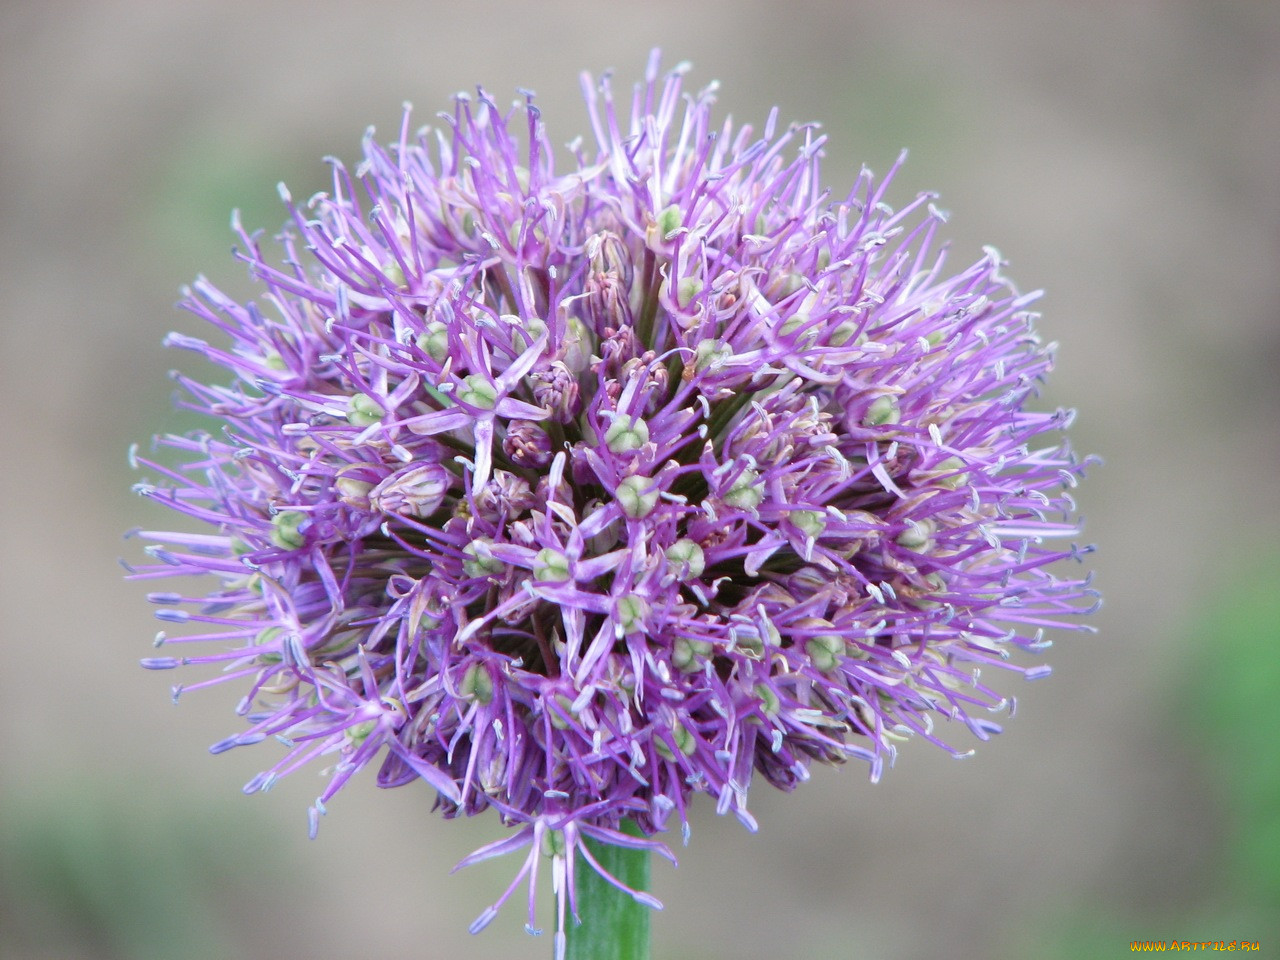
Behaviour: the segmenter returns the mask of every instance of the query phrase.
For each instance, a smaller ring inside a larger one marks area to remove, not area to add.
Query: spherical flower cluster
[[[513,832],[463,862],[529,847],[520,875],[476,928],[549,856],[562,921],[584,839],[665,849],[652,836],[687,819],[690,796],[702,792],[754,829],[746,798],[756,775],[785,790],[808,778],[811,763],[862,759],[876,780],[900,739],[914,735],[950,750],[938,721],[957,723],[985,741],[1009,702],[978,679],[988,665],[1043,675],[1007,660],[1093,604],[1086,578],[1059,579],[1048,565],[1079,553],[1070,488],[1081,471],[1060,435],[1071,416],[1023,409],[1052,364],[1022,296],[1002,276],[995,251],[949,275],[934,237],[944,218],[925,195],[894,211],[868,171],[842,200],[820,188],[822,137],[812,125],[752,132],[713,124],[711,91],[682,95],[681,68],[660,78],[655,58],[625,117],[606,80],[584,82],[595,144],[571,143],[572,163],[561,173],[531,97],[505,113],[486,95],[459,98],[440,130],[382,146],[369,135],[353,172],[335,161],[333,189],[299,206],[281,189],[292,218],[274,260],[236,223],[260,298],[242,305],[200,278],[183,304],[230,340],[226,347],[175,334],[167,340],[227,369],[231,383],[213,387],[176,375],[189,406],[223,422],[217,433],[160,438],[183,465],[136,459],[164,480],[138,485],[140,493],[212,527],[211,533],[142,532],[155,563],[135,570],[143,578],[210,574],[218,585],[204,598],[155,592],[159,619],[196,630],[156,641],[188,652],[144,661],[151,668],[209,664],[222,672],[185,688],[239,682],[245,728],[211,749],[282,740],[285,754],[244,788],[252,794],[317,757],[333,758],[311,824],[353,774],[374,765],[381,787],[426,781],[446,817],[494,809]]]

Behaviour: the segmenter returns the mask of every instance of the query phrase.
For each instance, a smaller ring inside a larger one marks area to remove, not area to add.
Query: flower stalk
[[[577,911],[582,923],[568,922],[565,931],[567,944],[564,960],[648,960],[650,953],[650,908],[616,887],[580,859],[576,873]],[[633,891],[648,890],[650,869],[650,852],[646,849],[633,849],[587,840],[586,847],[604,870]],[[635,824],[626,821],[623,830],[633,836],[642,836]]]

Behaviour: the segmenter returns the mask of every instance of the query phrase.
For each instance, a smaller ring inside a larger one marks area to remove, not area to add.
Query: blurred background
[[[687,960],[844,957],[876,960],[1111,957],[1129,953],[1131,940],[1261,940],[1265,956],[1280,938],[1280,529],[1280,186],[1280,5],[1263,2],[980,3],[758,2],[323,2],[168,0],[6,0],[0,7],[0,416],[3,444],[0,603],[0,957],[10,960],[408,957],[485,959],[550,956],[550,939],[529,940],[517,905],[476,938],[465,929],[512,876],[513,860],[447,875],[455,861],[499,833],[494,819],[445,823],[432,816],[427,788],[348,787],[310,843],[304,813],[321,782],[309,767],[264,796],[243,798],[238,787],[266,764],[266,746],[210,758],[205,747],[238,728],[232,691],[219,687],[169,704],[169,676],[138,670],[156,627],[141,584],[123,582],[116,558],[140,559],[122,531],[170,519],[130,493],[127,445],[184,425],[169,409],[169,367],[199,370],[159,344],[170,329],[204,333],[173,307],[179,286],[202,272],[239,297],[253,292],[230,250],[229,210],[272,232],[284,219],[274,185],[284,179],[299,198],[326,187],[326,153],[354,161],[368,123],[392,139],[406,99],[422,123],[478,82],[504,102],[533,87],[558,144],[587,131],[577,72],[614,67],[624,88],[641,75],[650,46],[693,64],[692,86],[721,81],[720,110],[759,125],[776,103],[784,120],[821,120],[830,136],[824,176],[842,194],[863,163],[882,173],[904,145],[912,151],[894,196],[940,190],[957,266],[998,245],[1023,289],[1046,287],[1041,333],[1063,346],[1043,403],[1078,407],[1074,446],[1105,458],[1078,492],[1106,605],[1094,635],[1060,634],[1046,682],[1002,681],[1020,706],[1006,733],[962,763],[914,742],[878,787],[861,769],[822,770],[793,796],[755,789],[756,836],[702,804],[678,870],[655,863],[655,957]]]

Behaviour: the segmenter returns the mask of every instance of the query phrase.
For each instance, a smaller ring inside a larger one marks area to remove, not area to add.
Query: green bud
[[[828,345],[838,347],[843,346],[858,335],[858,325],[850,321],[843,321],[832,331],[828,339]]]
[[[528,195],[531,181],[529,169],[516,163],[513,167],[517,184],[522,195]]]
[[[366,427],[379,422],[385,414],[384,410],[371,396],[358,392],[349,397],[346,416],[350,424],[359,427]]]
[[[500,574],[504,568],[503,562],[490,554],[488,548],[492,546],[492,541],[488,538],[479,538],[469,543],[463,550],[464,557],[463,567],[468,576],[478,578]]]
[[[510,326],[518,335],[516,342],[517,349],[523,344],[524,349],[531,347],[536,340],[547,332],[547,323],[539,317],[532,317],[525,319],[515,314],[504,314],[499,318]]]
[[[625,515],[633,519],[640,519],[648,515],[658,503],[659,495],[654,483],[650,478],[633,475],[623,479],[616,488],[615,496]]]
[[[937,572],[933,572],[924,577],[921,585],[910,585],[898,589],[898,593],[915,604],[919,609],[935,609],[942,605],[938,596],[947,592],[948,585],[945,579]]]
[[[937,478],[937,483],[947,489],[955,490],[968,482],[968,474],[962,470],[964,463],[960,458],[954,457],[948,457],[936,464],[931,472],[944,475]]]
[[[625,635],[643,630],[648,611],[648,603],[641,597],[634,594],[629,594],[618,598],[615,608],[615,622],[622,630]]]
[[[594,339],[589,328],[580,318],[571,315],[566,319],[564,336],[557,356],[574,375],[582,374],[589,368],[593,351],[595,347]]]
[[[669,564],[673,567],[678,579],[685,580],[699,579],[705,569],[706,563],[703,548],[696,542],[687,538],[681,538],[667,548],[665,554]]]
[[[805,651],[817,670],[824,672],[829,672],[836,668],[845,652],[845,641],[840,637],[834,634],[821,634],[810,638],[805,641]]]
[[[748,510],[756,508],[763,500],[765,495],[763,488],[759,483],[759,476],[755,470],[748,468],[741,472],[723,498],[724,502],[730,506],[740,509]]]
[[[564,832],[560,830],[549,830],[543,833],[541,843],[541,853],[548,858],[564,857],[567,847]]]
[[[544,548],[537,553],[533,570],[534,579],[541,582],[563,582],[570,579],[570,568],[568,558],[560,552],[550,548]]]
[[[806,537],[817,538],[825,531],[826,523],[826,514],[820,511],[810,510],[792,510],[788,515],[789,522]]]
[[[698,671],[701,667],[701,660],[711,655],[712,649],[711,643],[686,637],[680,636],[673,642],[671,659],[672,665],[682,672],[689,673]]]
[[[569,722],[561,712],[553,710],[546,710],[548,717],[553,727],[560,730],[566,730],[569,726]],[[564,694],[555,694],[554,699],[557,705],[562,708],[563,714],[571,714],[573,701]]]
[[[347,727],[344,733],[353,746],[360,746],[368,736],[376,729],[377,723],[377,719],[369,719]]]
[[[269,369],[277,371],[284,371],[287,366],[281,354],[275,350],[269,350],[264,357],[264,365]]]
[[[753,659],[762,659],[764,652],[764,643],[758,634],[753,633],[747,634],[739,633],[733,645],[735,649]]]
[[[804,279],[801,274],[793,271],[784,274],[777,293],[777,299],[783,299],[794,294],[804,286]]]
[[[691,756],[696,750],[697,745],[694,735],[678,721],[674,721],[671,730],[672,736],[677,750],[685,756]],[[656,750],[660,756],[669,761],[675,761],[675,755],[665,740],[659,737],[655,737],[653,742]]]
[[[392,287],[399,288],[404,287],[405,283],[405,277],[402,268],[398,262],[394,261],[389,264],[382,267],[381,272]]]
[[[913,551],[921,551],[927,546],[934,531],[934,524],[929,520],[919,521],[908,521],[907,527],[894,539],[897,544]]]
[[[781,642],[780,634],[771,621],[766,620],[763,635],[758,625],[754,624],[738,624],[734,631],[735,640],[734,645],[737,649],[753,659],[759,659],[763,658],[766,646],[778,647]]]
[[[644,420],[621,415],[614,418],[605,434],[605,444],[611,452],[618,454],[635,451],[648,442],[650,438],[649,429]]]
[[[874,400],[868,408],[863,420],[863,425],[869,427],[880,426],[899,422],[900,414],[897,399],[891,395],[882,395]]]
[[[427,323],[423,332],[417,338],[415,342],[418,348],[422,350],[436,362],[443,363],[448,353],[448,334],[446,325],[438,320]]]
[[[694,370],[699,373],[717,369],[727,360],[733,356],[733,349],[722,340],[703,339],[695,346]]]
[[[496,406],[498,395],[496,387],[488,378],[480,374],[471,374],[463,379],[463,388],[456,394],[458,401],[479,409],[492,409]]]
[[[798,312],[787,319],[779,330],[779,334],[785,337],[793,334],[811,321],[810,314],[803,312]],[[816,339],[817,331],[816,327],[808,327],[800,337],[799,343],[806,346],[810,345]]]
[[[777,715],[780,710],[780,700],[776,692],[771,686],[764,684],[757,684],[754,688],[755,693],[762,703],[763,712],[768,716],[772,717]]]
[[[662,241],[669,240],[674,232],[683,225],[681,209],[678,205],[672,204],[665,208],[656,218],[657,238]]]
[[[306,538],[299,530],[300,525],[306,522],[308,518],[304,512],[287,510],[275,514],[272,518],[272,528],[270,534],[271,541],[277,546],[287,550],[295,550],[305,546]]]
[[[252,642],[256,646],[262,646],[275,643],[277,639],[283,632],[283,628],[276,626],[265,628],[258,633]]]
[[[458,686],[458,693],[464,699],[476,701],[485,706],[492,701],[494,690],[493,678],[489,671],[482,663],[474,662],[465,669],[461,682]]]
[[[687,308],[692,301],[703,289],[705,285],[700,278],[689,276],[681,279],[677,284],[676,299],[679,306],[683,309]]]
[[[370,507],[369,494],[377,485],[352,475],[359,466],[352,465],[339,472],[334,481],[334,487],[338,492],[341,500],[350,505],[365,509]]]

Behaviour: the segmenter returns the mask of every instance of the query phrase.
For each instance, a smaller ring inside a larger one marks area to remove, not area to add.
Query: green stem
[[[566,960],[648,960],[650,953],[649,907],[639,903],[601,878],[584,858],[578,857],[576,869],[576,898],[581,925],[568,919],[566,933],[567,945]],[[589,839],[585,842],[601,866],[625,885],[637,891],[647,890],[649,879],[649,851],[603,844]],[[624,832],[636,836],[642,835],[628,820],[623,825]]]
[[[645,347],[651,345],[652,329],[659,307],[659,296],[662,278],[657,259],[651,250],[646,249],[644,257],[644,275],[645,279],[644,296],[639,316],[635,322],[635,331],[638,342]]]

